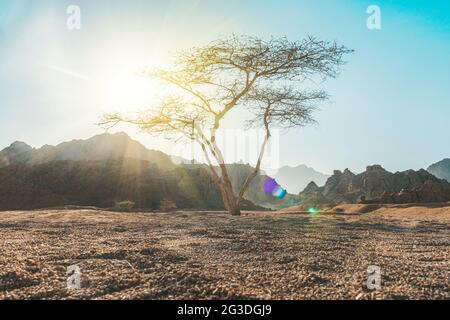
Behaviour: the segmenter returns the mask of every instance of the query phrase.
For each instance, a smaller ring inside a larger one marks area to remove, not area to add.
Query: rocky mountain
[[[393,173],[387,171],[379,165],[369,166],[365,172],[356,175],[347,169],[342,172],[337,170],[327,181],[324,187],[319,187],[315,184],[311,184],[299,195],[302,202],[314,204],[336,203],[422,203],[445,202],[450,201],[450,183],[435,177],[435,176],[424,170],[415,171],[411,170]]]
[[[133,202],[137,208],[148,209],[160,209],[163,203],[170,203],[176,208],[223,209],[223,204],[219,191],[212,181],[206,166],[201,164],[175,164],[171,157],[159,151],[150,150],[123,133],[99,135],[86,140],[77,140],[35,149],[22,142],[15,142],[0,152],[0,209],[28,209],[72,204],[108,207],[124,201]],[[450,183],[435,177],[448,178],[449,159],[445,159],[426,170],[391,173],[377,165],[368,167],[364,173],[354,174],[349,170],[337,171],[323,183],[326,176],[306,166],[299,166],[295,168],[285,167],[274,177],[281,185],[289,190],[295,190],[304,184],[306,179],[312,180],[299,196],[289,194],[281,201],[263,192],[263,184],[269,177],[262,174],[255,178],[245,195],[247,208],[262,208],[260,206],[276,209],[295,205],[300,202],[313,204],[334,203],[380,202],[387,203],[428,202],[441,202],[450,201]],[[236,193],[253,170],[251,166],[243,164],[229,164],[227,166]]]
[[[326,204],[331,202],[323,195],[323,190],[324,188],[319,187],[316,183],[312,181],[307,186],[300,194],[299,196],[302,204],[305,204],[310,206],[313,207],[317,206],[321,204]]]
[[[172,169],[177,166],[171,161],[171,157],[159,151],[151,150],[147,149],[140,143],[132,139],[126,133],[117,133],[115,134],[106,134],[98,135],[86,140],[74,140],[69,142],[65,142],[55,146],[46,145],[39,149],[35,149],[22,142],[15,142],[0,152],[0,167],[17,164],[36,165],[56,161],[63,161],[67,160],[72,161],[108,160],[112,159],[129,158],[148,161],[157,165],[162,169]]]
[[[450,182],[450,159],[447,158],[428,167],[427,171],[439,178],[444,179]]]
[[[31,166],[22,164],[11,165],[0,169],[0,210],[30,209],[71,205],[110,208],[124,202],[133,203],[133,207],[143,209],[161,209],[169,202],[171,208],[219,210],[224,209],[220,193],[205,167],[189,168],[180,166],[172,170],[162,170],[156,165],[146,161],[128,158],[103,161],[88,161],[84,160],[76,161],[54,161]],[[246,200],[242,208],[256,210],[263,209]]]
[[[173,164],[170,156],[158,151],[149,150],[123,133],[101,135],[85,140],[76,140],[53,146],[45,146],[39,149],[35,149],[22,142],[16,142],[0,152],[0,209],[25,209],[67,205],[75,205],[109,207],[121,202],[128,201],[133,202],[136,208],[149,209],[160,209],[163,203],[171,203],[173,207],[191,209],[224,209],[220,193],[210,177],[209,168],[201,164]],[[274,207],[282,205],[273,197],[267,195],[262,191],[263,176],[258,176],[252,184],[245,197],[244,208],[265,209],[252,203]],[[229,168],[233,184],[237,191],[253,169],[249,166],[232,164]]]
[[[325,184],[326,181],[329,176],[319,172],[305,165],[300,165],[296,167],[285,166],[279,169],[277,173],[274,177],[277,181],[281,185],[290,193],[297,194],[301,191],[312,181],[321,186]]]

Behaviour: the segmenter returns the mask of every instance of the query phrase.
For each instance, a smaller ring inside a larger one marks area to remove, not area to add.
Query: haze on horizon
[[[338,78],[318,85],[329,92],[332,98],[316,113],[317,125],[287,132],[280,136],[280,166],[305,164],[325,173],[347,168],[359,173],[369,164],[380,164],[390,171],[425,168],[430,164],[449,157],[450,81],[450,3],[446,1],[356,1],[282,1],[245,1],[162,1],[76,1],[81,8],[82,28],[78,31],[69,31],[66,27],[68,1],[37,0],[32,2],[24,0],[0,0],[0,127],[0,150],[18,139],[36,147],[76,139],[84,139],[104,131],[95,124],[102,113],[118,109],[137,110],[149,105],[158,88],[154,84],[136,76],[135,72],[147,66],[159,66],[168,62],[170,52],[203,44],[220,36],[236,33],[263,37],[286,36],[291,40],[299,40],[310,34],[326,40],[332,40],[356,50]],[[128,128],[120,127],[148,147],[171,153],[173,146]],[[377,4],[382,12],[382,30],[370,30],[366,28],[367,6]],[[229,128],[238,126],[244,115],[235,113],[228,123]]]

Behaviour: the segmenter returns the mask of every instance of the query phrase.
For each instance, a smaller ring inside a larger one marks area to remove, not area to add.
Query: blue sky
[[[0,0],[0,149],[18,139],[37,147],[78,138],[86,138],[103,131],[94,124],[102,113],[114,109],[116,103],[125,101],[127,97],[116,93],[121,84],[110,79],[123,79],[126,71],[162,61],[168,52],[203,44],[219,36],[235,33],[265,37],[286,36],[294,41],[309,34],[338,42],[356,50],[338,78],[322,85],[332,96],[331,101],[322,105],[321,110],[316,113],[317,125],[287,132],[282,136],[280,146],[280,165],[306,164],[324,172],[347,168],[359,172],[368,165],[377,163],[392,171],[423,168],[450,155],[450,1],[363,1],[359,0],[281,1],[264,0],[230,1],[206,0],[115,1],[13,0]],[[66,28],[66,9],[71,3],[81,7],[82,30],[70,31]],[[374,4],[381,8],[382,30],[370,30],[366,28],[367,7]],[[170,152],[171,147],[165,143],[132,130],[127,131],[150,147]],[[133,83],[129,89],[137,107],[146,96],[137,93],[140,83]]]

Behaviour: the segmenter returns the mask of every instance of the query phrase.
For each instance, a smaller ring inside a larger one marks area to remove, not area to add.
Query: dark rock
[[[360,174],[356,175],[347,169],[343,172],[336,170],[331,178],[329,178],[324,187],[320,188],[309,186],[300,194],[300,198],[317,203],[328,203],[332,204],[345,203],[364,203],[368,204],[383,203],[421,203],[444,202],[450,201],[450,183],[444,180],[440,180],[425,170],[414,171],[410,170],[394,173],[389,172],[379,165],[368,166],[366,171]]]
[[[160,210],[164,199],[170,199],[178,209],[191,209],[224,210],[223,200],[219,190],[212,178],[208,168],[204,165],[177,165],[171,162],[171,157],[159,151],[150,150],[124,133],[98,135],[86,140],[76,140],[62,143],[56,146],[45,146],[36,150],[22,142],[16,142],[0,152],[0,210],[29,209],[71,205],[107,208],[114,207],[116,203],[135,203],[135,209]],[[242,203],[242,210],[265,210],[264,204],[279,205],[279,200],[264,193],[261,186],[266,176],[258,175],[252,183]],[[236,193],[254,169],[250,165],[237,164],[228,166],[230,176]],[[286,205],[296,205],[296,198],[286,197],[290,201],[286,201]]]

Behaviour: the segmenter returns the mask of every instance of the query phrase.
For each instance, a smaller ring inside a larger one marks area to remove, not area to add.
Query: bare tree
[[[122,122],[136,125],[147,132],[163,134],[167,137],[181,137],[194,140],[200,144],[214,180],[219,187],[225,206],[231,215],[240,215],[240,207],[246,191],[254,178],[259,174],[262,160],[270,137],[272,127],[289,128],[307,125],[313,122],[312,114],[318,104],[329,97],[324,91],[299,88],[309,80],[324,79],[337,76],[344,62],[343,56],[353,51],[332,42],[322,41],[312,37],[298,42],[291,42],[284,38],[265,40],[244,36],[234,36],[215,41],[206,46],[181,52],[176,56],[173,70],[157,70],[146,73],[178,89],[150,111],[135,117],[119,114],[105,114],[102,124],[109,127]],[[217,133],[225,116],[234,108],[244,108],[254,115],[249,124],[263,127],[266,133],[255,168],[236,195],[233,189],[222,152],[216,142]]]

